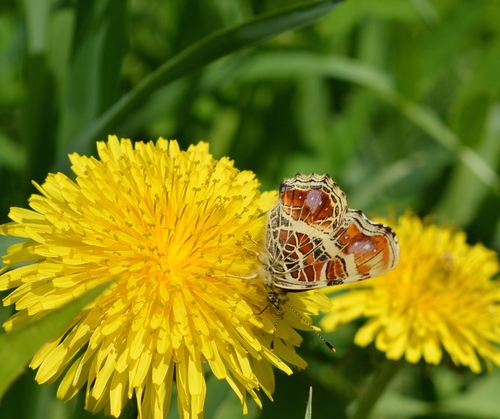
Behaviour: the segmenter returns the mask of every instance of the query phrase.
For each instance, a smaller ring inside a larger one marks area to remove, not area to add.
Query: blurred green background
[[[433,214],[436,220],[464,228],[471,243],[479,242],[500,251],[500,1],[432,0],[350,0],[332,10],[332,2],[315,2],[216,0],[167,2],[159,0],[4,0],[0,1],[0,222],[6,222],[10,206],[26,207],[29,195],[35,192],[31,179],[41,183],[49,171],[69,172],[68,152],[95,153],[95,142],[112,134],[135,140],[177,139],[183,149],[201,140],[208,142],[215,157],[231,156],[237,168],[255,171],[265,190],[277,188],[281,179],[299,173],[329,173],[347,193],[350,207],[372,214],[400,214],[409,208],[423,216]],[[384,357],[373,348],[363,349],[351,345],[356,326],[352,324],[326,336],[338,349],[337,355],[330,354],[318,339],[307,334],[299,352],[311,366],[289,378],[278,371],[274,404],[265,399],[262,412],[251,401],[249,418],[304,417],[309,386],[313,386],[313,418],[345,418],[371,375],[384,364]],[[445,362],[437,367],[404,364],[372,414],[376,418],[500,418],[500,369],[478,376]],[[63,418],[96,417],[81,411],[81,399],[65,404],[55,399],[56,386],[36,386],[30,370],[13,385],[0,404],[0,418]],[[209,378],[206,418],[240,418],[240,403],[226,383]],[[11,307],[0,309],[1,321],[11,315]],[[0,243],[2,254],[11,242],[2,237]],[[177,417],[174,405],[168,418]]]

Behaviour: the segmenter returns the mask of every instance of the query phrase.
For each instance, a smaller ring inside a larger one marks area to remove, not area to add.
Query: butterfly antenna
[[[336,351],[335,347],[326,340],[309,322],[293,307],[287,302],[285,301],[286,306],[294,313],[312,330],[323,342],[332,352],[336,352]],[[274,333],[273,335],[273,342],[274,340]],[[277,322],[276,325],[277,327]]]

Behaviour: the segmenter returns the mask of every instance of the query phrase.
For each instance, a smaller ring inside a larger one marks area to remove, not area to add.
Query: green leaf
[[[260,54],[252,59],[241,71],[239,75],[243,80],[249,81],[291,78],[316,76],[333,77],[357,84],[371,90],[377,96],[397,109],[412,122],[444,148],[450,152],[459,160],[484,184],[490,186],[498,185],[500,181],[499,177],[491,166],[479,155],[472,149],[462,146],[460,140],[452,130],[440,119],[435,111],[425,106],[407,99],[398,92],[391,77],[373,66],[357,60],[331,54],[327,56],[309,52],[286,52],[274,51]]]
[[[498,391],[500,384],[500,370],[496,367],[492,374],[487,375],[476,381],[472,384],[467,392],[460,392],[446,400],[439,406],[439,412],[453,416],[468,417],[500,418],[500,414],[498,398]]]
[[[0,168],[4,166],[18,172],[25,168],[26,164],[26,150],[18,144],[11,138],[4,134],[0,132]]]
[[[305,419],[311,419],[312,417],[312,398],[313,390],[312,386],[310,387],[309,388],[309,396],[307,402],[306,410]]]
[[[23,66],[25,81],[25,89],[29,94],[29,100],[24,101],[22,117],[22,129],[23,141],[27,151],[26,177],[41,182],[44,178],[53,161],[55,146],[56,116],[56,106],[54,77],[47,60],[47,42],[49,27],[49,14],[51,1],[46,0],[25,0],[26,11],[27,53]],[[27,188],[26,184],[22,184],[22,188]]]
[[[456,225],[465,226],[469,224],[474,217],[479,207],[489,192],[489,188],[475,176],[473,176],[474,172],[479,173],[492,167],[497,167],[500,161],[500,126],[499,122],[500,114],[500,106],[494,106],[489,109],[490,111],[487,117],[484,135],[478,139],[479,143],[475,149],[465,149],[462,160],[461,164],[455,166],[451,178],[443,195],[437,207],[437,212],[442,220],[452,220]],[[467,159],[467,165],[463,160]]]
[[[496,167],[500,161],[500,126],[498,122],[500,114],[500,109],[497,98],[500,90],[500,82],[498,76],[500,69],[500,60],[498,60],[498,50],[500,46],[500,41],[496,40],[482,57],[474,75],[461,86],[459,95],[455,102],[450,115],[451,124],[460,137],[463,143],[471,149],[466,149],[462,159],[468,159],[468,165],[464,162],[454,167],[451,177],[438,205],[438,213],[442,219],[453,220],[457,225],[464,226],[469,224],[473,219],[478,209],[490,191],[487,186],[472,175],[474,168],[476,173]]]
[[[195,43],[165,63],[152,73],[133,89],[124,96],[99,118],[71,144],[71,149],[66,151],[60,156],[56,168],[63,171],[67,166],[67,153],[72,152],[85,153],[93,142],[100,139],[128,115],[142,102],[153,93],[163,86],[226,55],[266,40],[287,31],[299,28],[311,23],[328,13],[338,5],[339,1],[329,0],[318,1],[281,9],[261,15],[256,18],[234,27],[216,32]]]
[[[23,371],[26,365],[39,348],[48,340],[58,333],[71,319],[75,317],[82,308],[96,298],[110,284],[104,284],[88,292],[72,302],[48,314],[39,321],[31,322],[19,327],[11,332],[0,335],[0,359],[4,360],[2,368],[0,370],[0,399],[10,385]]]
[[[46,48],[48,21],[51,5],[51,0],[25,0],[24,4],[26,12],[27,34],[27,44],[29,53],[34,55],[44,53]]]
[[[366,386],[365,390],[357,402],[353,413],[350,417],[353,419],[360,419],[369,417],[370,414],[389,384],[398,372],[403,362],[402,360],[394,361],[387,359],[378,369]]]
[[[55,16],[53,28],[53,41],[51,45],[53,54],[68,43],[61,44],[61,39],[66,40],[71,34],[74,38],[71,53],[64,72],[59,74],[61,89],[61,128],[59,132],[59,148],[69,148],[73,137],[84,130],[89,126],[120,97],[120,70],[123,64],[123,59],[125,51],[126,2],[113,0],[103,0],[99,2],[78,2],[78,6],[74,13],[74,25],[70,18],[59,13]],[[64,54],[60,54],[59,59],[64,59]]]
[[[241,402],[234,392],[225,380],[219,380],[212,374],[207,374],[206,380],[208,397],[205,402],[204,411],[205,418],[220,419],[230,418],[239,419],[254,419],[259,417],[259,409],[255,403],[248,403],[249,414],[243,414]],[[171,419],[178,418],[177,409],[171,406],[167,419]],[[178,401],[173,396],[172,401],[173,406]]]
[[[393,417],[408,418],[422,416],[432,411],[432,405],[421,400],[392,391],[387,391],[381,398],[378,404],[374,409],[372,417]]]

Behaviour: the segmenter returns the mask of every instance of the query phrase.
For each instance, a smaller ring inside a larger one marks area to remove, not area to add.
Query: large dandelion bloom
[[[160,139],[157,143],[136,143],[111,137],[107,143],[98,143],[99,160],[74,154],[70,156],[76,182],[61,174],[50,175],[29,200],[32,210],[13,208],[9,217],[14,221],[1,227],[2,234],[27,238],[25,242],[12,246],[3,260],[6,265],[0,278],[0,289],[17,288],[4,300],[4,304],[15,304],[18,312],[3,325],[8,331],[32,318],[38,318],[100,284],[112,280],[112,285],[81,312],[61,334],[41,348],[30,365],[38,369],[36,378],[39,383],[50,383],[65,373],[58,390],[58,397],[68,401],[86,384],[86,409],[95,412],[103,408],[108,415],[119,416],[127,400],[136,397],[140,417],[163,419],[169,410],[172,387],[176,381],[180,416],[186,418],[202,417],[206,391],[205,366],[218,378],[226,380],[239,397],[246,412],[247,393],[260,405],[257,393],[260,389],[270,398],[274,388],[273,365],[290,374],[289,364],[305,367],[305,363],[293,350],[302,340],[294,328],[307,329],[295,316],[285,314],[276,331],[274,353],[269,350],[277,314],[270,309],[262,311],[267,303],[267,291],[259,278],[249,279],[258,267],[256,252],[262,251],[254,242],[261,239],[265,225],[264,213],[275,203],[275,192],[260,194],[253,173],[236,170],[229,159],[214,160],[204,142],[180,152],[177,142]],[[290,297],[290,305],[306,317],[325,307],[324,296],[308,294]]]
[[[332,298],[333,311],[323,319],[322,326],[328,331],[363,316],[368,318],[367,322],[360,328],[355,337],[355,343],[363,347],[374,341],[376,347],[390,359],[397,360],[404,356],[408,362],[415,363],[422,358],[429,364],[441,363],[444,348],[455,364],[467,366],[475,373],[481,372],[480,358],[500,365],[500,281],[492,279],[500,270],[497,254],[479,244],[471,246],[466,243],[465,233],[430,224],[424,224],[417,216],[407,214],[400,217],[396,231],[401,249],[400,262],[392,271],[380,278],[348,286],[348,292]]]

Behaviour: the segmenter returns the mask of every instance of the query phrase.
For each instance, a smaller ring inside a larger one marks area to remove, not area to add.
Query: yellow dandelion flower
[[[258,390],[270,397],[274,390],[273,366],[291,374],[289,364],[305,367],[305,363],[293,350],[302,341],[295,329],[308,329],[299,319],[286,313],[276,331],[274,353],[269,348],[275,331],[276,313],[269,309],[259,314],[267,304],[267,291],[260,278],[248,279],[258,267],[256,240],[261,240],[265,226],[264,214],[275,202],[276,192],[260,193],[253,173],[237,170],[230,159],[214,160],[204,142],[180,152],[177,142],[160,139],[155,143],[136,143],[111,137],[107,143],[98,143],[99,160],[75,154],[70,156],[76,182],[61,173],[51,174],[29,201],[32,210],[13,208],[9,217],[14,221],[0,227],[1,234],[27,238],[25,242],[12,246],[3,260],[6,265],[0,278],[0,289],[17,288],[3,300],[5,305],[14,304],[18,312],[4,324],[6,331],[59,307],[99,284],[113,280],[109,289],[83,310],[61,334],[43,346],[34,357],[30,366],[38,369],[36,378],[39,383],[51,383],[64,373],[57,396],[68,401],[86,384],[86,409],[95,412],[104,408],[107,415],[119,416],[128,399],[136,398],[140,417],[163,419],[169,410],[173,382],[177,387],[179,413],[184,418],[202,417],[206,392],[205,365],[219,379],[225,379],[241,400],[245,413],[247,393],[260,405]],[[290,296],[289,304],[306,317],[326,307],[324,295]]]
[[[415,215],[407,214],[400,217],[396,231],[401,248],[400,263],[391,271],[380,278],[348,286],[348,292],[332,297],[333,311],[323,319],[322,324],[325,330],[330,330],[363,316],[369,319],[355,335],[355,343],[363,347],[374,341],[376,347],[390,359],[397,360],[404,356],[408,362],[417,363],[422,357],[427,363],[436,364],[441,362],[444,348],[456,365],[465,365],[478,374],[481,370],[480,358],[500,366],[500,282],[492,279],[500,270],[499,262],[496,253],[479,244],[473,246],[467,245],[465,233],[448,228],[424,223]]]

